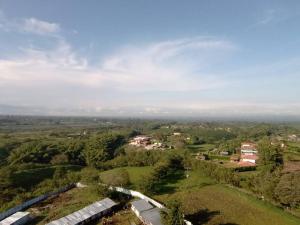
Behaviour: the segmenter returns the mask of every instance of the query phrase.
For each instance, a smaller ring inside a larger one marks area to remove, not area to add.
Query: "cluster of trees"
[[[141,191],[145,193],[152,194],[158,193],[161,188],[162,184],[169,176],[173,176],[176,173],[180,172],[184,167],[183,157],[180,155],[169,155],[168,157],[156,163],[152,172],[146,176],[143,176],[140,180],[139,185],[139,189],[141,189]]]
[[[104,162],[111,159],[115,156],[116,149],[121,146],[124,142],[124,138],[123,136],[114,134],[107,133],[100,136],[97,136],[90,138],[86,147],[84,150],[84,157],[87,165],[90,166],[99,166]]]
[[[10,152],[7,162],[11,165],[22,163],[41,163],[64,164],[86,165],[95,167],[100,166],[104,162],[109,160],[115,157],[117,153],[117,149],[124,143],[125,139],[122,135],[111,133],[104,133],[87,138],[80,138],[63,141],[47,141],[39,140],[26,142],[21,144]]]
[[[183,215],[183,212],[181,204],[178,200],[172,200],[167,203],[167,210],[162,211],[161,213],[162,221],[164,225],[184,225],[185,223]]]

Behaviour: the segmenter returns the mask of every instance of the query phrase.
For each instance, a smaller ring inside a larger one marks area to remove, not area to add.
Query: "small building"
[[[151,137],[147,136],[140,135],[142,136],[137,136],[131,140],[129,144],[132,145],[140,147],[141,146],[146,146],[150,144],[151,144]]]
[[[1,221],[0,220],[0,225],[22,225],[26,223],[31,219],[30,217],[30,213],[28,212],[16,212],[16,213],[12,215]]]
[[[162,143],[160,142],[155,142],[152,144],[150,144],[146,146],[145,147],[146,150],[159,149],[165,149],[166,146]]]
[[[257,145],[255,143],[249,142],[245,142],[241,144],[241,154],[250,155],[256,155],[258,153],[257,149]]]
[[[288,141],[297,141],[298,139],[297,135],[295,134],[291,134],[293,135],[288,135]]]
[[[174,132],[173,135],[176,136],[180,136],[182,134],[179,132]]]
[[[147,225],[162,225],[160,213],[160,209],[155,207],[145,200],[141,199],[142,200],[138,200],[131,203],[131,209],[142,222]]]
[[[239,160],[243,162],[247,162],[251,163],[256,164],[257,159],[258,161],[258,156],[256,155],[241,155],[241,160]]]
[[[84,224],[89,222],[97,218],[99,218],[111,212],[112,208],[118,204],[108,198],[106,198],[102,200],[94,203],[86,207],[71,214],[49,223],[46,225],[75,225]]]
[[[219,154],[223,156],[228,156],[229,154],[229,152],[227,151],[221,151]]]
[[[242,166],[255,166],[258,159],[258,153],[257,146],[255,143],[251,142],[245,142],[241,144],[241,153],[240,160],[239,164]]]

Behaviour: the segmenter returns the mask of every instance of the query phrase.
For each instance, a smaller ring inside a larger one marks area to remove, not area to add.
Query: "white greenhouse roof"
[[[76,225],[85,221],[111,208],[116,205],[117,205],[115,202],[108,198],[106,198],[102,200],[94,203],[88,206],[69,215],[49,223],[46,225]]]
[[[10,225],[15,223],[23,219],[29,215],[31,213],[27,212],[16,212],[16,213],[12,215],[1,221],[0,220],[0,225]]]

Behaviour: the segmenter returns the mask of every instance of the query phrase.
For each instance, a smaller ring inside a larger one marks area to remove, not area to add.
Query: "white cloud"
[[[198,90],[210,88],[223,84],[213,76],[194,72],[195,67],[192,62],[194,59],[199,64],[208,57],[215,55],[213,52],[227,51],[233,48],[231,43],[223,41],[211,39],[201,39],[196,38],[163,42],[137,47],[127,47],[107,57],[97,66],[89,66],[86,59],[78,56],[73,50],[69,44],[64,41],[60,40],[56,48],[49,50],[40,50],[29,48],[22,49],[24,54],[14,59],[0,61],[0,80],[8,82],[19,82],[20,85],[33,83],[38,80],[43,81],[74,83],[81,85],[95,87],[101,87],[106,86],[115,89],[138,92],[139,91],[179,91]],[[187,54],[192,54],[195,56],[191,59],[187,59]]]
[[[56,47],[52,49],[23,48],[19,56],[4,59],[0,59],[0,95],[5,97],[0,100],[0,104],[31,105],[66,108],[77,108],[82,113],[95,114],[100,113],[110,115],[115,113],[119,115],[178,115],[182,114],[191,115],[199,115],[203,113],[214,115],[220,114],[236,115],[242,112],[253,115],[259,112],[269,114],[276,112],[283,112],[291,115],[300,109],[299,104],[290,103],[282,104],[273,104],[266,102],[244,102],[239,99],[230,101],[221,97],[209,100],[201,97],[193,97],[204,91],[213,91],[222,95],[219,90],[229,85],[219,74],[215,75],[206,69],[208,65],[215,66],[220,61],[226,60],[227,56],[234,52],[237,48],[234,44],[228,41],[211,37],[194,37],[190,38],[172,40],[140,45],[128,45],[103,58],[97,65],[90,65],[87,58],[81,56],[62,38],[56,39]],[[255,71],[259,71],[263,68],[256,68]],[[264,70],[270,71],[270,67]]]
[[[26,19],[25,19],[23,24],[22,26],[24,31],[29,32],[30,32],[42,35],[47,34],[56,33],[60,31],[60,25],[56,23],[52,23],[45,21],[40,20],[35,18],[28,18]]]
[[[74,106],[103,107],[126,104],[145,94],[149,94],[151,102],[160,101],[158,92],[186,92],[212,89],[226,85],[223,80],[209,73],[201,72],[201,64],[212,64],[218,57],[221,61],[224,55],[228,54],[235,49],[234,45],[227,41],[207,37],[203,38],[198,37],[133,46],[126,46],[109,55],[96,65],[90,65],[87,59],[78,55],[74,49],[63,39],[57,39],[57,44],[55,48],[51,49],[23,48],[19,56],[12,58],[0,60],[0,94],[7,97],[0,103],[26,103],[42,105],[48,105],[55,101],[56,106],[61,106],[67,103]]]
[[[54,36],[58,34],[61,30],[61,28],[60,24],[46,21],[31,17],[32,18],[16,19],[10,19],[6,17],[4,13],[0,10],[0,29],[6,32],[22,32],[35,34],[40,35],[47,35]]]

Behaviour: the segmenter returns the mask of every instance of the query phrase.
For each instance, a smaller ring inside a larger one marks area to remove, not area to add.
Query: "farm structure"
[[[0,220],[0,225],[22,225],[26,223],[30,220],[30,213],[28,212],[17,212],[12,215],[1,221]]]
[[[160,213],[160,209],[153,206],[148,202],[142,199],[140,200],[138,200],[131,203],[131,209],[142,222],[147,225],[162,225]]]
[[[89,223],[91,221],[97,218],[99,218],[111,212],[112,208],[118,204],[108,198],[106,198],[102,200],[94,203],[84,208],[69,215],[49,223],[46,225],[76,225]]]

